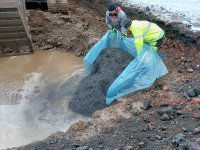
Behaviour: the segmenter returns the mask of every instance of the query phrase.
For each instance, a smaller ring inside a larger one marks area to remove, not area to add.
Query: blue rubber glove
[[[113,28],[112,31],[113,32],[115,32],[116,34],[117,30],[117,29]]]

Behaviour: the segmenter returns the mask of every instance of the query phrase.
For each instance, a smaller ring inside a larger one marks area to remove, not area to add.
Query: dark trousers
[[[162,37],[162,38],[158,40],[155,46],[157,47],[161,47],[160,46],[163,42],[165,40],[165,36]]]

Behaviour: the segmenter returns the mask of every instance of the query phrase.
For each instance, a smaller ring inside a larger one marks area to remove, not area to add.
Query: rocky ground
[[[197,43],[191,42],[199,38],[197,33],[186,32],[188,29],[178,28],[176,23],[175,25],[167,26],[167,39],[160,49],[159,53],[168,69],[169,73],[155,82],[153,86],[148,89],[135,93],[120,99],[119,101],[106,108],[97,111],[92,114],[92,121],[87,122],[81,121],[71,126],[68,131],[56,133],[44,140],[14,149],[28,150],[29,149],[57,149],[96,150],[100,149],[111,150],[121,150],[119,149],[130,150],[142,149],[149,150],[157,149],[200,150],[200,86],[200,54]],[[97,12],[86,7],[93,2],[83,1],[84,2],[81,6],[77,3],[73,3],[76,9],[71,8],[72,13],[68,15],[56,14],[53,15],[47,12],[33,11],[28,12],[30,21],[31,29],[34,45],[43,49],[47,49],[50,47],[63,48],[67,50],[74,50],[77,55],[84,54],[93,43],[105,33],[106,29],[102,16],[96,14]],[[83,48],[84,43],[86,43],[86,47]],[[176,33],[181,30],[181,34]],[[102,3],[98,6],[102,7]]]

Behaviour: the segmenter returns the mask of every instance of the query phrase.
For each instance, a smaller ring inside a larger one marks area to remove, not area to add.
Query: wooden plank
[[[8,20],[13,19],[20,18],[20,16],[18,12],[17,11],[15,12],[0,12],[0,20],[4,20],[7,19]]]
[[[25,31],[23,25],[19,26],[12,26],[4,27],[0,27],[0,31],[1,35],[3,33],[8,33],[17,32],[21,32]]]
[[[0,35],[0,39],[7,39],[20,38],[26,38],[27,36],[25,32],[14,32],[12,33],[1,33]]]
[[[0,21],[0,27],[13,26],[18,26],[23,25],[21,20],[19,19],[15,19],[17,20],[6,20]]]
[[[15,2],[1,2],[0,4],[0,8],[17,8],[17,3]]]

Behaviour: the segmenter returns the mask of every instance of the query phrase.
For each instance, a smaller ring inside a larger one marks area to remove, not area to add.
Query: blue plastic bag
[[[103,49],[108,48],[118,48],[120,47],[121,39],[120,33],[115,33],[110,30],[101,38],[101,40],[96,43],[90,50],[84,58],[83,61],[84,66],[85,70],[85,73],[88,75],[90,75],[94,73],[96,68],[95,69],[95,65],[94,63],[97,58],[100,54]]]
[[[123,96],[136,91],[150,87],[154,82],[156,79],[166,74],[167,70],[164,64],[157,53],[153,50],[152,49],[148,49],[140,55],[135,58],[116,79],[109,88],[107,92],[106,100],[106,104],[110,104],[115,99]]]
[[[108,31],[98,43],[93,46],[83,60],[85,69],[87,75],[89,75],[95,72],[95,65],[94,63],[97,58],[100,54],[103,49],[108,48],[118,48],[123,50],[127,52],[131,55],[135,57],[135,58],[125,69],[115,80],[108,89],[106,97],[106,104],[111,104],[113,100],[126,95],[133,92],[150,87],[154,82],[156,79],[168,73],[167,69],[163,62],[157,53],[150,45],[145,43],[144,46],[142,54],[141,53],[138,57],[136,51],[136,49],[134,43],[134,38],[122,38],[120,32],[114,33],[112,31]]]

